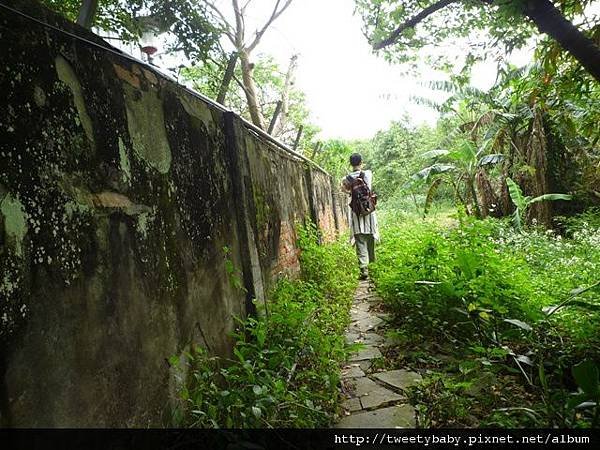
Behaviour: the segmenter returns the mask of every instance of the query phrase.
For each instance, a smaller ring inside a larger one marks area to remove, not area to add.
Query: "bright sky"
[[[372,137],[378,130],[385,129],[391,121],[400,119],[407,113],[415,125],[424,122],[434,124],[438,114],[431,109],[411,103],[409,95],[431,96],[431,92],[418,84],[417,80],[401,76],[399,68],[386,62],[373,54],[361,30],[362,22],[360,17],[353,15],[354,0],[295,0],[266,33],[255,52],[272,54],[285,72],[291,55],[300,54],[296,76],[297,86],[305,92],[313,120],[322,129],[321,138],[341,138],[348,139]],[[484,88],[492,85],[496,75],[494,63],[478,66],[473,81],[476,86]],[[249,8],[252,13],[249,19],[262,21],[269,16],[274,0],[255,0]],[[527,63],[528,55],[518,55],[516,62]],[[424,83],[435,78],[433,74],[424,74]]]
[[[391,120],[398,119],[406,112],[417,122],[425,121],[434,122],[436,115],[431,110],[409,103],[408,96],[418,90],[415,81],[400,77],[398,70],[373,54],[361,31],[361,18],[353,15],[354,0],[295,0],[267,33],[256,50],[274,55],[282,67],[286,68],[291,54],[300,54],[296,76],[297,87],[306,93],[308,105],[314,121],[322,129],[321,138],[369,138],[378,130],[386,128]],[[267,9],[273,4],[272,0],[256,0],[256,7],[265,7],[263,17],[268,14]]]

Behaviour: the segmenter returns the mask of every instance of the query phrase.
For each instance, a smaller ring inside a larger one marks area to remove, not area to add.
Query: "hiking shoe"
[[[361,268],[360,270],[360,274],[359,278],[360,280],[364,280],[368,279],[368,269],[366,268]]]

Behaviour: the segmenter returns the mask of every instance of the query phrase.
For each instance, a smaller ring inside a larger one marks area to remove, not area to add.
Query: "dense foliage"
[[[313,159],[330,173],[337,180],[347,174],[350,168],[349,163],[349,156],[356,151],[363,156],[365,168],[373,170],[376,174],[374,181],[374,189],[377,193],[380,200],[385,201],[389,207],[408,209],[415,211],[421,209],[424,199],[422,186],[412,180],[413,175],[421,168],[423,161],[420,155],[425,151],[435,149],[444,136],[443,126],[433,129],[426,125],[414,126],[406,116],[402,121],[393,121],[388,129],[377,132],[373,138],[361,141],[347,141],[334,139],[324,142],[313,155]]]
[[[355,0],[357,11],[363,17],[364,31],[375,48],[385,48],[387,58],[397,62],[410,62],[416,66],[424,62],[439,69],[451,71],[458,77],[466,77],[476,60],[503,60],[514,48],[521,48],[530,43],[533,36],[538,37],[538,30],[547,33],[552,37],[545,40],[560,39],[565,33],[582,33],[582,39],[592,38],[585,44],[593,46],[600,18],[587,10],[594,0],[569,0],[543,1],[513,0],[500,1],[494,0]],[[544,23],[553,12],[562,17],[562,21]],[[459,57],[447,51],[449,47],[460,46],[462,53]],[[579,57],[581,62],[592,65],[597,73],[597,62]],[[536,7],[544,10],[543,14],[531,13]],[[596,48],[593,53],[590,58],[598,55]]]
[[[281,279],[269,297],[268,309],[262,317],[240,320],[238,330],[233,336],[236,341],[233,361],[208,357],[203,350],[197,349],[191,354],[187,354],[188,376],[185,389],[181,392],[184,407],[176,413],[175,421],[179,425],[206,427],[321,427],[329,425],[337,408],[340,364],[346,357],[344,331],[349,319],[349,311],[357,273],[347,269],[352,256],[350,249],[339,243],[318,246],[316,230],[309,228],[300,230],[300,238],[302,276],[297,280]],[[179,365],[178,358],[172,358],[172,365]]]
[[[154,30],[160,33],[168,33],[173,38],[168,40],[168,52],[182,51],[188,59],[195,61],[204,60],[218,49],[220,32],[218,23],[205,3],[192,0],[172,0],[167,2],[158,0],[99,0],[97,10],[92,24],[99,29],[116,33],[125,42],[138,42],[144,32]],[[75,22],[83,2],[79,0],[42,0],[42,3],[71,20]]]
[[[386,198],[389,190],[394,192],[394,206],[426,214],[439,198],[462,206],[468,214],[480,217],[492,216],[499,217],[514,214],[515,204],[510,194],[508,179],[513,179],[526,197],[546,199],[532,204],[522,219],[554,226],[553,216],[573,214],[600,204],[600,131],[600,84],[555,41],[549,38],[538,39],[534,60],[530,66],[516,69],[505,62],[510,50],[525,45],[533,30],[523,16],[521,8],[526,2],[439,1],[411,2],[357,0],[357,10],[362,14],[367,33],[374,43],[382,40],[402,24],[411,23],[386,50],[388,57],[400,62],[417,61],[446,70],[446,81],[431,81],[427,83],[436,93],[434,98],[412,98],[417,102],[439,110],[441,116],[434,130],[420,129],[416,136],[405,133],[411,128],[406,120],[379,134],[383,140],[375,138],[368,143],[369,162],[385,186],[379,188]],[[561,2],[553,2],[566,18],[573,21],[597,46],[600,38],[600,19],[587,1]],[[498,53],[494,59],[499,68],[497,82],[491,89],[483,91],[470,86],[470,68],[478,59],[487,59],[491,65],[491,49]],[[435,52],[445,52],[442,43],[462,44],[467,37],[470,41],[461,58],[452,53],[447,54],[455,60],[449,62]],[[433,61],[424,61],[424,55],[432,55]],[[421,17],[412,24],[411,18]]]
[[[412,400],[420,410],[420,426],[599,426],[596,394],[587,386],[598,386],[597,365],[600,361],[600,291],[598,287],[600,268],[600,217],[597,212],[591,212],[577,218],[563,219],[564,235],[541,229],[531,229],[524,233],[516,232],[508,223],[496,219],[478,220],[459,214],[459,221],[446,217],[428,221],[390,216],[384,229],[377,262],[371,270],[379,292],[396,316],[395,336],[405,349],[396,362],[430,371],[424,383],[412,392]]]
[[[597,124],[600,119],[600,85],[570,64],[563,64],[555,71],[544,69],[542,56],[539,63],[523,70],[507,69],[494,87],[486,93],[469,87],[438,83],[435,87],[453,93],[446,101],[436,105],[457,127],[440,143],[440,147],[451,151],[450,155],[432,154],[435,163],[458,162],[452,156],[467,149],[475,160],[465,173],[465,157],[459,158],[463,168],[450,174],[456,184],[462,176],[463,185],[468,184],[474,195],[467,197],[468,192],[458,193],[457,198],[461,203],[480,209],[484,217],[490,211],[496,215],[506,215],[511,212],[506,177],[513,177],[531,196],[558,192],[574,194],[574,202],[569,204],[543,205],[533,212],[537,219],[550,225],[550,217],[556,213],[581,210],[598,202],[599,172],[594,169],[600,159]],[[433,171],[424,173],[424,178],[433,183],[435,176],[448,171],[448,166],[433,164]]]

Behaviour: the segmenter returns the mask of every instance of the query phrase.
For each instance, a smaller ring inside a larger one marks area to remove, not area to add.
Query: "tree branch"
[[[381,41],[373,44],[374,50],[379,50],[395,43],[399,38],[403,32],[410,28],[414,28],[419,23],[426,18],[437,11],[453,3],[456,3],[462,0],[441,0],[426,8],[402,24],[391,33],[388,37]]]
[[[259,44],[260,40],[270,25],[289,7],[293,0],[286,0],[285,4],[279,10],[279,6],[282,0],[276,0],[276,2],[272,13],[270,17],[263,27],[257,32],[254,40],[247,48],[248,52],[250,52]]]
[[[241,80],[235,75],[233,75],[232,78],[244,92],[245,95],[248,95],[248,91]]]
[[[225,27],[224,32],[231,42],[235,45],[235,39],[233,34],[232,33],[233,28],[229,22],[225,17],[221,11],[210,1],[207,1],[206,3],[208,7],[214,11],[219,17],[224,26]]]
[[[232,0],[232,3],[235,16],[236,26],[236,40],[234,44],[239,52],[242,48],[245,44],[243,43],[245,35],[243,16],[237,0]]]
[[[241,10],[242,14],[244,14],[247,8],[251,2],[253,0],[247,0],[245,4],[242,6]]]
[[[79,11],[77,20],[77,24],[90,30],[93,24],[95,16],[98,8],[98,0],[84,0]]]
[[[524,14],[533,21],[540,31],[549,35],[564,49],[571,55],[580,62],[583,67],[597,80],[600,81],[600,47],[595,42],[580,31],[568,20],[564,16],[560,10],[555,7],[551,1],[547,0],[529,0],[525,3]]]

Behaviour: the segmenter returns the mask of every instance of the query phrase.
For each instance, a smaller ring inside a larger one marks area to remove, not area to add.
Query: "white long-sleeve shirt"
[[[349,206],[348,220],[352,231],[352,235],[359,234],[372,234],[376,240],[379,240],[379,233],[376,212],[373,212],[365,216],[358,216]],[[369,189],[372,189],[372,180],[373,178],[372,171],[368,170],[364,170],[364,179]],[[357,170],[348,174],[354,178],[359,176],[361,171]],[[350,203],[351,199],[351,195],[348,201]]]

